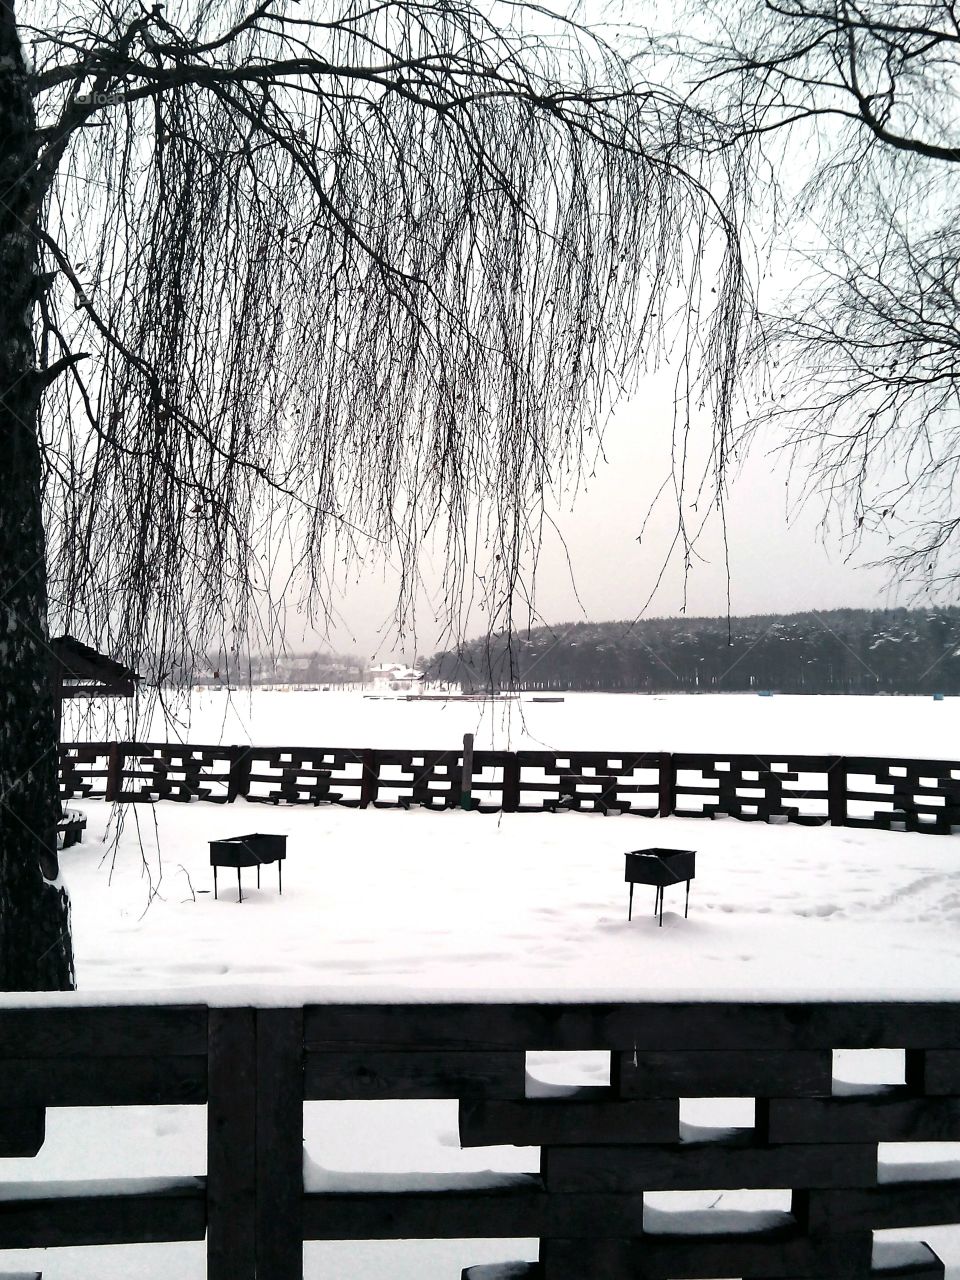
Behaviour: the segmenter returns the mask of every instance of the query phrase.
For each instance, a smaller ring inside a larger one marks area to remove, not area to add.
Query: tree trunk
[[[34,168],[34,118],[11,0],[0,0],[0,990],[66,989],[74,985],[68,897],[57,876],[56,827],[59,812],[57,723],[48,647],[45,543],[41,501],[41,460],[38,433],[39,378],[36,373],[32,320],[37,291],[37,253],[31,197],[26,184]]]

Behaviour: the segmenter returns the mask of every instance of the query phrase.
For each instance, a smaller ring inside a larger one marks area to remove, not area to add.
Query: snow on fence
[[[490,813],[565,809],[658,816],[732,816],[738,819],[836,825],[949,834],[960,829],[960,762],[863,757],[625,752],[476,751],[472,755],[468,806]],[[97,797],[126,802],[162,800],[230,802],[238,798],[269,803],[454,807],[463,802],[463,751],[264,747],[114,742],[61,745],[61,791],[64,798]]]
[[[100,1184],[4,1184],[0,1210],[0,1249],[206,1239],[208,1280],[301,1280],[303,1240],[540,1239],[540,1262],[465,1270],[464,1276],[583,1280],[587,1277],[692,1280],[697,1277],[943,1277],[943,1265],[926,1246],[895,1247],[885,1263],[872,1231],[960,1223],[958,1168],[896,1164],[881,1143],[960,1141],[960,1002],[331,1005],[290,1008],[123,1007],[3,1009],[0,1013],[0,1059],[4,1089],[0,1117],[0,1155],[34,1155],[43,1141],[45,1107],[207,1102],[207,1176]],[[541,1147],[540,1174],[445,1175],[441,1185],[393,1174],[386,1189],[312,1191],[304,1182],[303,1105],[305,1100],[458,1098],[461,1146],[516,1145]],[[608,1051],[611,1084],[543,1091],[528,1088],[526,1052]],[[735,1096],[755,1099],[753,1123],[734,1132],[683,1128],[681,1098]],[[663,1207],[666,1192],[719,1192],[725,1187],[783,1194],[784,1208],[761,1212]],[[844,1086],[834,1077],[848,1052],[879,1047],[901,1049],[901,1084]]]

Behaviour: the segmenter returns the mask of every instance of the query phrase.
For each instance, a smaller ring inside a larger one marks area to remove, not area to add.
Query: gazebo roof
[[[50,640],[51,676],[59,683],[61,698],[80,697],[119,696],[129,697],[134,695],[140,677],[138,673],[68,635],[64,635]]]

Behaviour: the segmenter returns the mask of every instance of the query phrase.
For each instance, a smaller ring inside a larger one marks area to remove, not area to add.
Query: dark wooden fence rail
[[[280,1009],[181,1007],[55,1008],[0,1011],[0,1156],[30,1156],[42,1146],[46,1107],[207,1102],[208,1159],[206,1176],[119,1184],[9,1188],[0,1199],[0,1249],[206,1239],[208,1280],[301,1280],[303,1240],[540,1238],[540,1261],[503,1268],[467,1268],[467,1277],[527,1277],[542,1280],[687,1280],[715,1276],[787,1278],[943,1277],[943,1266],[929,1248],[886,1269],[871,1233],[882,1228],[924,1228],[960,1222],[960,1179],[928,1172],[922,1181],[892,1180],[878,1159],[878,1142],[960,1141],[960,1003],[696,1003],[562,1004],[330,1005]],[[396,1186],[388,1191],[309,1191],[303,1181],[303,1104],[305,1100],[457,1098],[461,1146],[511,1144],[542,1148],[539,1173],[507,1176],[480,1190],[470,1175],[452,1176],[443,1190]],[[718,1228],[645,1205],[645,1196],[663,1190],[719,1191],[727,1188],[786,1189],[789,1203],[765,1222],[723,1215]],[[611,1081],[554,1097],[526,1097],[525,1059],[530,1050],[609,1050]],[[903,1083],[834,1093],[834,1049],[902,1048]],[[755,1098],[755,1123],[735,1133],[681,1134],[680,1099],[728,1095]]]
[[[471,806],[487,813],[567,809],[648,816],[731,816],[743,820],[837,825],[948,834],[960,830],[960,762],[862,757],[641,752],[477,752],[473,754]],[[61,746],[61,791],[64,799],[90,797],[127,802],[204,800],[225,803],[241,798],[264,803],[317,804],[327,801],[353,807],[425,806],[438,809],[461,806],[463,751],[177,745],[149,743],[74,743]]]

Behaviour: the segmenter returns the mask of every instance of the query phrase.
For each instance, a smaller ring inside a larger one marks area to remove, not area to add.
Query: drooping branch
[[[698,114],[637,75],[632,62],[581,26],[520,5],[491,10],[398,0],[370,9],[348,2],[338,9],[266,1],[255,6],[195,2],[159,9],[96,7],[58,29],[33,21],[38,129],[37,166],[24,178],[43,190],[44,257],[61,272],[42,313],[64,356],[81,347],[96,353],[79,395],[75,378],[48,387],[44,420],[48,455],[71,458],[68,484],[51,468],[46,491],[54,597],[62,618],[142,667],[189,669],[191,653],[242,645],[273,576],[294,577],[313,607],[328,607],[332,566],[342,572],[372,545],[387,549],[400,565],[400,611],[411,603],[423,540],[438,535],[448,567],[438,616],[455,629],[476,563],[491,612],[507,619],[537,544],[542,495],[575,473],[583,447],[647,359],[679,340],[722,440],[728,430],[747,289],[737,240],[738,180],[733,154],[714,173],[701,163]],[[720,262],[716,295],[706,286],[704,261]]]

